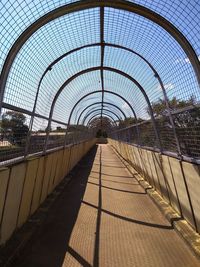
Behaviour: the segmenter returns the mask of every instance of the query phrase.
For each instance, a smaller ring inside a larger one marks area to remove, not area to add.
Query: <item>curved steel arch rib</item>
[[[70,113],[69,117],[68,124],[70,124],[71,118],[74,111],[76,107],[82,100],[91,95],[98,93],[102,93],[102,91],[101,90],[98,90],[91,92],[85,95],[78,100],[73,107]],[[129,107],[132,112],[135,119],[137,122],[137,116],[134,110],[129,102],[122,96],[115,92],[113,92],[108,90],[104,90],[105,93],[111,94],[116,96],[122,99]]]
[[[113,117],[106,117],[108,116],[104,114],[104,118],[105,117],[110,120],[109,121],[108,123],[107,121],[105,125],[107,126],[111,126],[109,128],[111,129],[115,127],[117,127],[116,122],[112,119],[111,118]],[[94,132],[94,128],[98,128],[96,127],[90,124],[92,124],[92,119],[96,119],[94,118],[98,115],[94,115],[87,125],[86,125],[89,129],[93,129]],[[97,118],[99,118],[98,116]],[[104,122],[105,124],[105,121]]]
[[[3,67],[1,75],[0,94],[0,104],[2,103],[3,99],[4,92],[7,79],[11,66],[16,56],[23,45],[36,31],[44,25],[53,20],[67,14],[91,8],[100,7],[110,7],[127,11],[140,15],[152,21],[160,26],[168,32],[180,45],[185,52],[189,59],[191,63],[196,74],[197,80],[200,85],[200,64],[197,56],[193,48],[185,36],[170,22],[160,15],[152,11],[147,8],[137,4],[128,2],[123,0],[86,0],[84,1],[80,1],[70,4],[65,5],[54,10],[48,13],[40,18],[28,27],[19,37],[13,45],[9,52],[5,61]]]
[[[150,62],[144,57],[137,52],[131,49],[120,45],[109,43],[104,42],[103,45],[104,46],[106,46],[124,50],[138,56],[140,58],[149,66],[154,74],[155,77],[158,78],[159,84],[160,82],[161,88],[164,92],[165,90],[164,85],[160,76],[156,70]],[[56,59],[47,67],[42,75],[38,85],[38,90],[37,90],[38,92],[43,79],[47,73],[47,72],[52,70],[53,66],[59,62],[59,61],[68,56],[80,50],[97,46],[102,46],[102,44],[103,43],[92,43],[94,44],[90,44],[76,48],[65,53]]]
[[[122,118],[119,118],[121,117],[114,112],[108,109],[102,108],[104,109],[99,108],[94,110],[90,111],[88,114],[87,113],[83,119],[82,124],[84,125],[85,122],[88,117],[89,116],[95,112],[103,110],[101,111],[105,111],[110,113],[114,115],[115,117],[116,115],[116,117],[120,122]]]
[[[92,106],[103,103],[101,102],[97,102],[90,104],[90,105],[83,109],[79,116],[77,121],[77,125],[78,125],[82,115],[86,110]],[[123,114],[124,118],[127,118],[125,114],[122,110],[122,109],[117,106],[117,105],[107,102],[104,101],[103,104],[106,104],[112,106],[116,108]]]
[[[107,121],[106,123],[104,120],[104,124],[106,127],[106,129],[109,128],[109,130],[113,128],[116,128],[117,126],[116,122],[112,119],[111,118],[113,117],[107,117],[108,116],[104,114],[103,113],[103,117],[105,117],[110,120],[109,121],[109,122]],[[86,126],[90,129],[92,129],[97,128],[97,126],[96,128],[94,124],[94,126],[90,124],[92,124],[92,119],[95,119],[95,116],[97,115],[93,116],[91,120],[90,119]]]
[[[98,116],[99,116],[100,119],[101,117],[101,112],[100,112],[96,114],[91,117],[87,123],[87,126],[89,126],[89,125],[94,118]],[[103,112],[103,116],[105,116],[112,120],[112,121],[115,125],[116,126],[117,126],[116,122],[112,116],[108,114],[104,113]]]
[[[120,70],[114,68],[103,66],[105,67],[97,66],[99,67],[94,67],[83,70],[70,77],[69,79],[64,82],[57,92],[52,102],[49,118],[52,118],[53,112],[54,107],[57,100],[59,96],[67,85],[71,83],[73,80],[82,75],[93,71],[101,70],[101,69],[112,72],[118,73],[118,74],[123,76],[128,79],[133,83],[136,85],[143,95],[146,101],[148,106],[149,106],[150,112],[152,111],[151,104],[147,95],[144,89],[136,80],[126,73]],[[152,114],[153,116],[153,113]]]
[[[134,84],[136,85],[143,95],[147,103],[149,110],[153,126],[157,142],[160,149],[161,151],[161,143],[158,131],[156,127],[156,124],[151,104],[147,95],[144,89],[140,84],[140,83],[136,81],[136,80],[126,73],[120,70],[114,68],[103,66],[105,67],[100,66],[98,67],[94,67],[86,69],[77,73],[64,82],[62,86],[60,87],[55,96],[52,103],[51,108],[49,115],[49,121],[48,128],[50,128],[50,126],[56,101],[61,93],[68,84],[78,77],[86,73],[87,73],[98,70],[106,70],[112,72],[117,73],[128,79]],[[69,120],[69,122],[71,118],[70,116]]]
[[[85,95],[79,99],[73,107],[70,113],[69,119],[68,120],[68,124],[66,125],[70,125],[70,123],[73,112],[78,104],[85,98],[91,95],[98,93],[102,93],[102,91],[101,90],[98,90],[91,92]],[[122,96],[117,93],[116,93],[108,90],[104,90],[105,94],[106,93],[112,94],[120,98],[128,105],[132,112],[137,123],[137,116],[133,108],[129,102]],[[140,144],[140,137],[138,125],[136,124],[137,137],[138,139],[138,144]],[[67,134],[67,130],[66,133],[65,143],[66,145]],[[49,129],[51,122],[50,124],[50,120],[49,123],[48,127]],[[44,152],[46,149],[45,147]],[[47,144],[47,141],[46,142]]]
[[[56,64],[61,60],[66,57],[78,51],[86,48],[98,46],[102,46],[102,43],[92,43],[94,44],[90,44],[76,48],[67,52],[56,59],[47,67],[42,75],[38,85],[35,101],[33,109],[33,113],[35,112],[39,93],[40,87],[44,78],[48,71],[51,71],[52,67]],[[106,46],[121,49],[131,53],[138,56],[139,57],[148,65],[154,74],[154,76],[158,79],[158,83],[159,81],[163,93],[167,108],[170,110],[168,103],[167,96],[164,85],[160,76],[156,70],[150,62],[144,57],[138,53],[133,50],[123,46],[115,44],[109,43],[103,43],[103,46]]]
[[[92,108],[86,112],[86,113],[82,119],[82,123],[80,124],[84,124],[85,120],[85,117],[89,114],[100,109],[105,110],[105,111],[115,113],[116,117],[117,115],[118,117],[117,119],[121,121],[122,119],[121,115],[119,114],[119,110],[115,110],[110,108],[106,106],[103,106],[103,109],[102,106],[99,107],[95,107],[93,110]]]

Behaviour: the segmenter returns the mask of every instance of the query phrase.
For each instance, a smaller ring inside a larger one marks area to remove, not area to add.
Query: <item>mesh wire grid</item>
[[[140,145],[158,147],[148,105],[143,95],[136,85],[126,77],[113,71],[103,70],[103,83],[100,69],[80,75],[64,87],[55,104],[52,121],[49,129],[47,129],[48,121],[53,99],[63,83],[77,73],[86,69],[100,67],[103,61],[103,66],[119,70],[132,77],[144,88],[152,107],[156,120],[156,127],[160,137],[162,149],[177,152],[177,145],[174,135],[174,129],[179,139],[181,151],[184,155],[198,158],[200,154],[199,149],[198,112],[194,109],[174,114],[181,106],[187,107],[191,105],[198,106],[199,102],[199,88],[192,65],[178,43],[162,28],[144,17],[126,11],[105,7],[103,24],[104,28],[103,35],[105,48],[102,58],[102,47],[98,45],[83,48],[64,57],[53,65],[51,69],[47,70],[48,66],[67,52],[79,47],[102,42],[100,8],[89,9],[69,14],[53,20],[36,31],[25,43],[18,54],[11,68],[5,90],[4,97],[4,103],[12,110],[23,113],[30,131],[27,136],[26,146],[23,150],[25,154],[44,150],[45,145],[49,149],[61,146],[63,142],[63,130],[66,126],[72,108],[81,97],[96,90],[100,91],[104,88],[123,96],[129,101],[138,118],[143,121],[138,127],[140,133]],[[2,30],[0,34],[2,43],[0,61],[2,65],[11,47],[19,35],[36,20],[56,8],[77,1],[1,1],[2,9],[1,26]],[[175,25],[187,37],[199,57],[200,52],[199,47],[200,32],[199,27],[199,4],[196,0],[189,3],[185,1],[139,1],[133,1],[144,6],[163,16]],[[75,123],[83,105],[84,107],[96,101],[107,101],[117,104],[129,117],[133,117],[130,107],[116,96],[104,93],[104,99],[100,92],[98,96],[92,95],[82,101],[76,108],[71,119],[72,127]],[[167,97],[169,106],[172,112],[173,125],[169,117],[163,111],[167,110],[161,86],[156,75],[141,56],[145,58],[155,69],[163,82]],[[126,138],[123,135],[123,130],[119,131],[121,138],[129,139],[132,143],[139,142],[136,138],[135,127],[124,130]],[[85,128],[76,132],[76,140],[81,139],[81,131],[84,132]],[[2,118],[5,117],[6,110],[2,109]],[[155,114],[160,106],[160,114]],[[40,130],[40,138],[35,141]],[[13,157],[17,156],[13,147]],[[178,103],[174,109],[174,102]],[[112,44],[119,46],[114,48]],[[68,139],[69,143],[74,141]]]

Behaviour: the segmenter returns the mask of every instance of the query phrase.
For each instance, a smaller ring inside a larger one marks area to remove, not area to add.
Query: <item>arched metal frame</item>
[[[101,111],[102,109],[102,108],[98,109],[100,108],[96,109],[91,111],[89,111],[89,113],[84,116],[82,123],[82,125],[84,125],[86,120],[88,117],[89,116],[95,112],[97,111]],[[118,120],[119,121],[123,120],[122,119],[121,117],[114,112],[108,109],[103,108],[103,112],[104,111],[108,112],[114,115]]]
[[[88,127],[89,125],[94,118],[98,116],[101,117],[101,113],[102,112],[98,113],[92,116],[89,120],[87,124]],[[104,114],[106,113],[102,114],[106,117],[108,117],[110,120],[111,118],[111,120],[115,125],[116,126],[117,126],[116,122],[112,116],[108,114]]]
[[[112,129],[116,128],[117,126],[115,122],[108,117],[104,115],[103,117],[109,119],[109,120],[110,121],[105,123],[105,121],[104,121],[105,129],[106,131]],[[92,120],[90,120],[89,123],[88,122],[86,126],[90,129],[93,129],[94,132],[96,128],[97,130],[97,126],[90,125],[92,124]],[[96,115],[93,117],[94,120]]]
[[[97,93],[101,93],[103,91],[99,90],[98,90],[88,93],[80,98],[73,107],[70,113],[67,125],[70,125],[71,118],[74,111],[76,107],[83,99],[89,96]],[[122,96],[119,94],[118,93],[107,90],[104,90],[105,94],[106,93],[112,94],[120,98],[128,105],[132,112],[137,123],[137,116],[133,108],[129,102]],[[44,149],[44,154],[47,148],[47,145],[49,133],[51,123],[49,119],[49,123],[47,127],[48,127],[47,136]],[[140,145],[140,137],[138,125],[136,123],[137,138],[138,136],[138,142]],[[66,136],[64,146],[66,146],[67,134],[68,128],[66,131]],[[27,146],[28,148],[28,143]]]
[[[102,42],[104,43],[98,43],[90,44],[76,48],[62,55],[51,63],[46,69],[40,79],[37,90],[36,95],[35,101],[32,113],[29,112],[31,116],[30,124],[29,129],[32,130],[34,116],[36,115],[39,117],[43,117],[37,115],[39,114],[35,114],[37,102],[38,97],[41,84],[43,80],[43,79],[48,71],[51,71],[52,67],[62,59],[67,56],[76,52],[82,49],[92,47],[98,46],[102,46],[104,48],[105,46],[112,47],[124,50],[136,55],[142,59],[150,68],[154,74],[154,77],[157,78],[161,88],[163,94],[167,109],[170,122],[171,123],[173,132],[177,146],[178,154],[181,155],[180,143],[179,142],[174,123],[171,113],[166,92],[164,85],[160,76],[152,64],[141,55],[133,50],[126,47],[114,44]],[[104,102],[103,99],[104,94],[103,93],[103,72],[101,71],[102,92],[102,103]],[[8,104],[2,102],[2,106],[6,108],[14,108]],[[101,62],[101,66],[103,66],[103,54],[101,55],[102,59]],[[101,39],[103,40],[103,30],[101,30],[101,35],[102,35]],[[26,110],[22,110],[23,114],[28,112]],[[104,52],[102,49],[102,53]],[[60,123],[62,122],[57,122]]]
[[[4,63],[3,68],[1,73],[0,90],[0,111],[3,104],[6,109],[12,106],[3,102],[3,98],[6,84],[9,72],[13,62],[19,51],[23,45],[31,36],[35,32],[44,25],[53,20],[62,16],[66,14],[96,7],[100,7],[100,22],[101,40],[100,44],[101,48],[101,68],[102,94],[102,102],[103,104],[104,91],[103,76],[103,72],[104,50],[105,45],[103,36],[104,32],[104,8],[109,7],[134,13],[146,18],[159,25],[171,35],[180,45],[190,61],[196,75],[197,80],[200,86],[200,64],[197,55],[192,47],[188,41],[185,37],[174,25],[164,18],[155,12],[150,10],[147,8],[137,4],[124,1],[124,0],[87,0],[83,2],[78,2],[70,4],[65,5],[54,10],[48,13],[40,18],[27,28],[19,37],[13,45],[8,54]],[[165,99],[169,117],[172,127],[177,145],[179,153],[180,155],[180,147],[175,128],[174,123],[169,107],[166,94],[163,95]],[[35,114],[35,106],[34,108],[34,112],[28,112],[32,115],[31,122],[33,122],[32,117],[39,114]],[[161,146],[158,134],[156,132],[157,141],[161,149]],[[155,75],[158,79],[159,81],[159,76]],[[164,87],[165,86],[161,86],[163,91]],[[37,117],[45,117],[40,115]],[[164,90],[163,93],[167,93]],[[24,109],[26,114],[28,114]],[[75,49],[78,50],[79,48]]]
[[[68,125],[70,125],[71,118],[74,111],[76,107],[82,100],[88,96],[98,93],[99,93],[103,92],[101,90],[97,90],[92,92],[91,92],[85,95],[79,99],[73,107],[70,113],[70,115],[68,121]],[[122,96],[117,93],[107,90],[104,90],[105,94],[106,93],[112,94],[122,99],[130,108],[133,114],[136,121],[137,123],[137,116],[133,108],[129,102]],[[138,142],[140,145],[140,137],[138,125],[136,123],[136,129],[138,138]],[[66,134],[67,136],[67,131]]]
[[[104,121],[104,125],[107,127],[105,128],[107,132],[108,128],[109,130],[117,127],[116,123],[110,118],[104,115],[105,118],[109,119],[109,122],[106,122],[106,125]],[[92,124],[91,126],[92,120],[90,120],[90,122],[86,125],[90,131],[92,128],[93,132],[95,132],[97,128],[95,125],[94,128]],[[94,120],[96,115],[93,117]]]
[[[118,116],[118,120],[122,121],[123,119],[123,118],[119,112],[118,110],[115,110],[105,106],[103,106],[103,110],[106,111],[114,113]],[[88,110],[82,119],[81,125],[82,124],[84,125],[85,122],[84,119],[89,113],[95,110],[102,109],[102,106],[98,106],[100,107],[95,107],[93,110],[92,108]]]
[[[52,103],[49,115],[49,119],[47,129],[48,129],[47,136],[46,145],[48,141],[49,130],[51,125],[51,122],[55,105],[58,98],[61,93],[68,84],[78,77],[82,75],[93,71],[100,70],[104,70],[112,72],[117,73],[120,75],[121,75],[129,80],[135,85],[137,86],[138,90],[140,90],[146,100],[153,126],[154,131],[158,146],[161,152],[162,152],[161,142],[160,139],[158,131],[156,127],[156,124],[151,104],[147,95],[144,89],[140,84],[140,83],[126,73],[120,70],[114,68],[103,66],[104,67],[100,66],[98,67],[94,67],[83,70],[70,77],[69,79],[64,82],[57,92],[52,102]],[[75,107],[73,108],[68,121],[68,125],[70,125],[71,115],[74,110]]]
[[[166,103],[168,103],[167,98],[166,91],[164,85],[160,76],[156,70],[150,62],[144,57],[138,53],[133,50],[123,46],[110,43],[103,43],[104,47],[107,47],[105,46],[121,49],[136,55],[144,61],[150,68],[154,74],[154,77],[157,78],[162,90]],[[51,71],[54,65],[56,64],[65,57],[69,56],[69,55],[74,53],[85,48],[93,47],[97,46],[101,46],[101,43],[93,43],[95,44],[91,44],[79,47],[75,49],[71,50],[66,53],[62,55],[51,63],[46,69],[42,75],[38,85],[36,96],[36,99],[34,105],[33,111],[34,113],[36,108],[37,102],[37,100],[41,84],[44,78],[48,71]]]
[[[197,79],[200,86],[200,64],[197,56],[193,48],[189,42],[183,34],[171,23],[167,19],[143,6],[133,3],[127,2],[123,0],[86,0],[86,1],[71,3],[58,8],[48,13],[40,18],[31,25],[21,34],[12,47],[9,52],[4,63],[1,75],[0,94],[0,105],[2,104],[5,87],[7,80],[8,75],[13,62],[16,56],[23,45],[29,38],[35,32],[44,25],[53,20],[62,16],[70,13],[92,8],[99,7],[101,8],[101,15],[100,13],[101,21],[101,31],[102,33],[104,18],[104,7],[110,7],[127,11],[140,15],[152,21],[160,26],[168,32],[179,44],[188,57],[191,63],[196,74]],[[102,37],[101,39],[102,51],[103,56],[104,44]]]
[[[176,135],[174,123],[172,118],[170,109],[168,103],[167,95],[165,90],[164,85],[160,76],[156,70],[152,65],[151,63],[138,53],[133,50],[126,47],[109,43],[106,43],[102,41],[102,43],[96,43],[83,46],[79,47],[68,52],[62,55],[51,63],[46,69],[40,79],[37,90],[36,95],[35,101],[33,109],[33,114],[31,117],[30,125],[30,129],[32,129],[33,120],[36,109],[38,97],[40,89],[40,87],[45,76],[48,71],[51,71],[52,67],[65,57],[66,57],[82,49],[91,47],[100,46],[103,48],[102,50],[101,57],[101,65],[103,68],[104,46],[112,47],[124,50],[136,55],[142,59],[150,68],[154,74],[154,78],[155,76],[157,78],[162,90],[168,111],[169,117],[170,117],[170,121],[173,127],[174,131],[175,139],[177,139],[177,143],[178,141],[177,135]],[[102,104],[103,102],[103,95],[104,87],[103,72],[101,69],[102,94]],[[103,40],[103,33],[102,24],[101,27],[101,40]]]
[[[83,113],[89,108],[95,105],[100,104],[102,103],[100,102],[96,102],[91,104],[90,105],[83,109],[79,116],[77,121],[77,125],[79,125],[79,122]],[[103,101],[105,102],[103,103],[114,107],[118,109],[123,115],[125,119],[127,118],[125,114],[122,110],[122,109],[117,106],[117,105],[107,102]]]
[[[161,88],[164,98],[170,122],[171,123],[173,132],[177,146],[177,149],[180,156],[181,152],[180,145],[176,131],[174,122],[172,117],[171,112],[169,105],[166,91],[162,80],[159,74],[150,62],[144,57],[138,53],[131,49],[120,45],[110,43],[106,43],[102,41],[101,43],[87,44],[89,45],[82,46],[72,50],[62,55],[51,63],[46,69],[40,79],[37,90],[36,97],[33,110],[33,114],[35,113],[37,102],[39,92],[42,81],[48,71],[51,71],[52,67],[65,57],[69,56],[69,55],[74,53],[85,48],[100,46],[102,47],[101,58],[101,66],[103,67],[104,47],[106,46],[121,49],[131,53],[138,56],[140,58],[148,65],[154,74],[154,77],[157,78]],[[102,90],[103,91],[104,91],[103,80],[103,73],[101,70],[101,74]],[[103,25],[101,25],[101,40],[103,40]],[[30,128],[32,128],[33,120],[34,115],[33,117],[32,115],[30,124]],[[103,99],[103,92],[102,93],[102,103],[104,102]]]
[[[72,108],[71,112],[70,113],[68,123],[70,123],[72,115],[74,111],[77,106],[81,101],[89,96],[97,93],[101,93],[103,91],[99,90],[94,90],[96,91],[93,91],[89,93],[88,93],[79,99]],[[105,93],[111,94],[116,96],[123,100],[128,106],[132,112],[135,119],[137,122],[137,116],[133,108],[129,102],[122,96],[119,94],[118,93],[107,90],[104,90]]]
[[[70,124],[71,118],[73,113],[75,109],[79,104],[82,100],[89,96],[97,93],[101,93],[103,91],[99,90],[98,90],[88,93],[80,98],[73,107],[70,113],[70,115],[68,121],[68,125]],[[122,96],[117,93],[107,90],[104,90],[105,93],[108,93],[116,96],[123,100],[129,107],[132,112],[134,117],[137,123],[137,116],[133,108],[129,102]],[[136,123],[136,128],[137,134],[138,142],[140,145],[140,137],[138,125]],[[66,135],[67,137],[67,133],[66,131]],[[66,142],[65,143],[66,145]]]
[[[87,73],[98,70],[102,70],[101,69],[117,73],[128,79],[133,83],[136,85],[143,95],[147,103],[150,112],[152,117],[153,117],[153,114],[151,105],[148,97],[144,89],[136,80],[126,73],[120,70],[114,68],[108,67],[103,66],[105,67],[98,66],[100,67],[94,67],[83,70],[70,77],[69,79],[64,82],[57,92],[52,102],[52,103],[49,115],[50,120],[52,119],[54,108],[57,100],[62,91],[66,88],[65,87],[75,79],[80,76]]]

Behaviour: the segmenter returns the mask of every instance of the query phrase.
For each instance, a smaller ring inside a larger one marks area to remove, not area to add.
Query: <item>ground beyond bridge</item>
[[[51,208],[44,223],[39,228],[18,259],[13,265],[16,267],[27,267],[46,266],[50,267],[87,266],[101,266],[160,267],[182,266],[193,267],[200,266],[200,263],[183,240],[173,228],[150,198],[147,193],[141,186],[136,178],[131,175],[117,155],[109,145],[99,145],[94,147],[84,159],[80,161],[76,168],[73,171],[70,183],[65,188],[61,195],[55,202]]]

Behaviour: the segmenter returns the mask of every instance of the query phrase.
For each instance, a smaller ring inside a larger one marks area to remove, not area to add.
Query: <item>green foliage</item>
[[[169,105],[171,111],[175,111],[175,110],[184,108],[189,106],[194,105],[196,104],[196,100],[194,96],[191,96],[189,100],[180,100],[175,97],[168,101]],[[158,101],[152,103],[152,108],[154,116],[157,117],[163,115],[165,115],[167,113],[167,109],[165,101],[163,99],[159,99]],[[149,109],[148,107],[147,110],[148,114],[150,114]]]
[[[191,156],[195,157],[197,155],[195,151],[199,147],[200,137],[199,133],[200,125],[200,109],[196,106],[197,102],[195,97],[191,96],[189,100],[179,100],[174,96],[169,102],[170,109],[172,113],[172,116],[178,138],[182,153]],[[172,126],[167,115],[167,111],[166,106],[164,101],[160,99],[159,101],[152,103],[152,107],[155,117],[160,118],[157,120],[157,124],[163,144],[167,150],[173,151],[176,147],[172,130]]]
[[[129,117],[125,118],[126,119],[120,121],[119,123],[119,127],[124,128],[135,124],[143,121],[143,119],[139,118],[136,120],[136,119],[132,117]]]
[[[1,128],[2,133],[1,134],[2,138],[7,138],[12,144],[16,144],[21,145],[24,143],[26,137],[29,130],[28,126],[26,124],[25,126],[26,118],[22,113],[21,113],[13,111],[7,111],[2,115]]]

